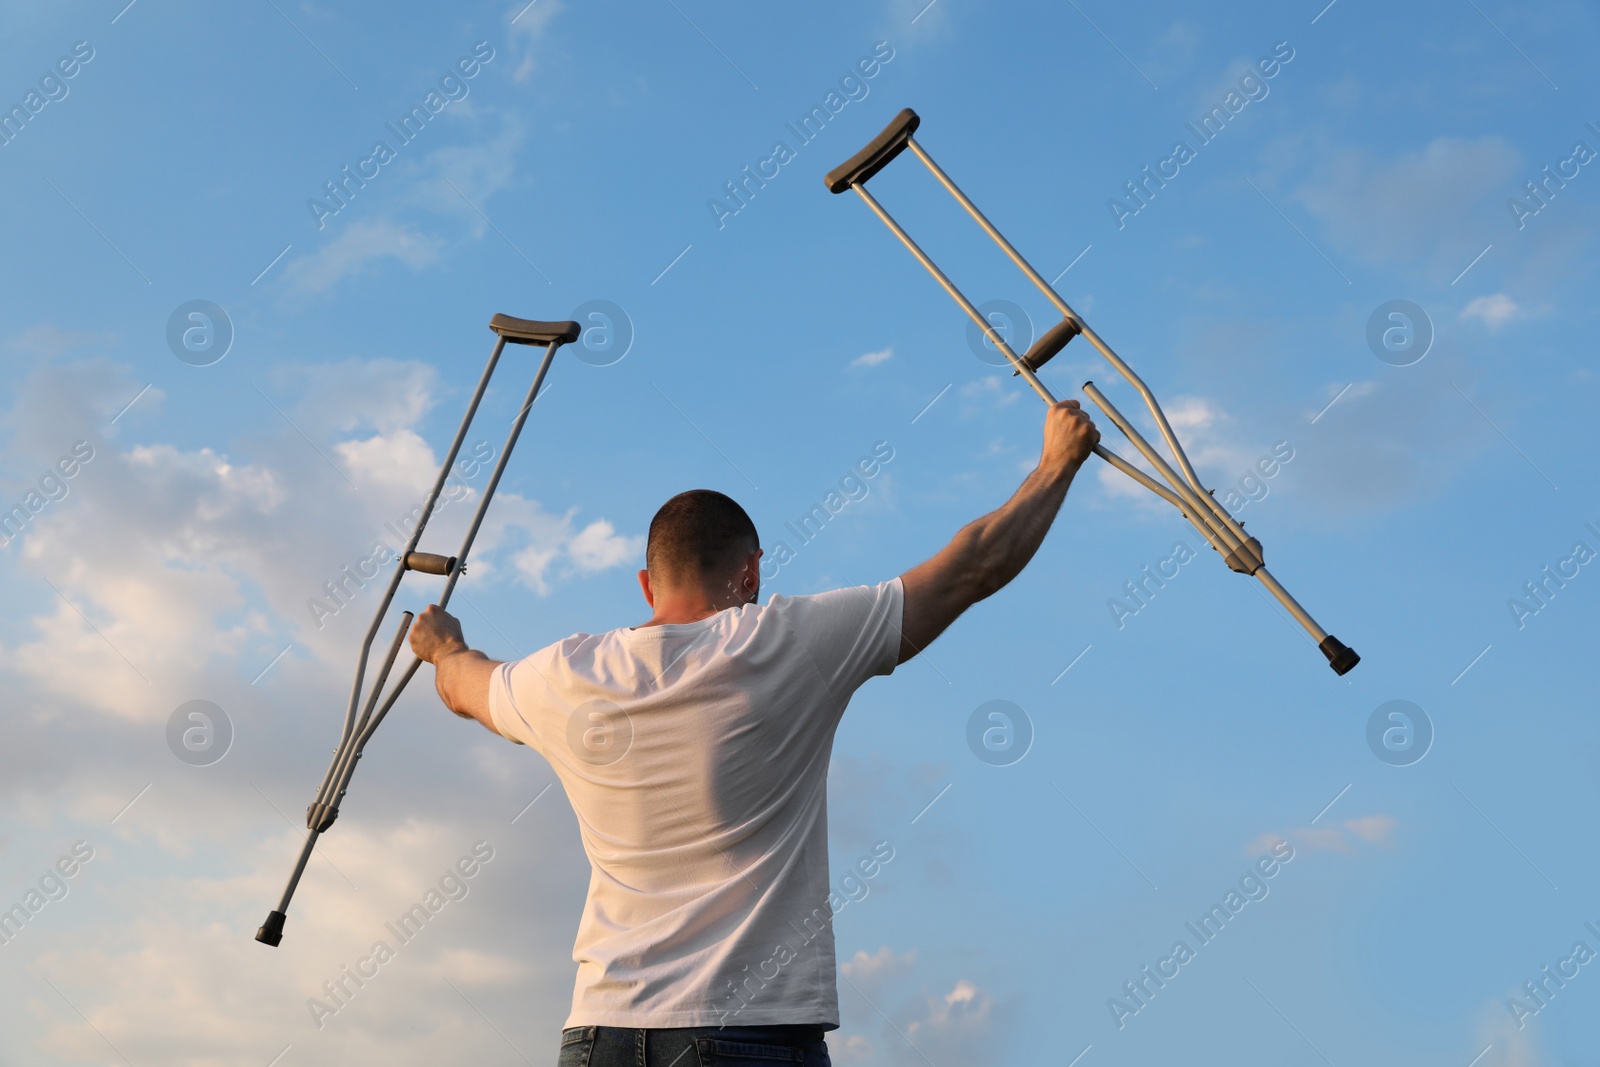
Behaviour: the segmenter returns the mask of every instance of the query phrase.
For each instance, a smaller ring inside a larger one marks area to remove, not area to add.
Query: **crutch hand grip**
[[[458,557],[413,551],[405,556],[405,569],[435,575],[448,576],[455,570]]]
[[[1023,361],[1029,369],[1036,372],[1047,362],[1061,351],[1073,337],[1082,332],[1082,323],[1074,318],[1066,318],[1039,338],[1028,350],[1023,357]],[[1021,371],[1016,370],[1012,376],[1020,375]]]
[[[825,182],[829,191],[836,194],[841,193],[855,184],[863,184],[891,162],[905,147],[920,123],[920,118],[911,108],[900,111],[877,137],[855,155],[825,176]]]

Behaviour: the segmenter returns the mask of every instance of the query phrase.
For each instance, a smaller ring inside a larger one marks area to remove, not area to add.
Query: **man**
[[[1074,400],[1048,410],[1041,459],[1006,505],[966,526],[934,557],[887,583],[758,603],[760,549],[756,529],[741,507],[721,493],[698,489],[669,499],[651,522],[641,589],[654,614],[645,624],[598,635],[576,634],[515,663],[498,663],[467,647],[457,620],[432,605],[417,618],[409,638],[416,655],[436,665],[437,691],[449,709],[545,756],[560,779],[577,816],[592,875],[573,953],[579,972],[560,1054],[560,1065],[687,1067],[720,1062],[828,1065],[823,1033],[839,1026],[827,850],[826,776],[835,729],[853,692],[871,676],[887,674],[927,646],[967,608],[1008,584],[1034,556],[1099,433]]]

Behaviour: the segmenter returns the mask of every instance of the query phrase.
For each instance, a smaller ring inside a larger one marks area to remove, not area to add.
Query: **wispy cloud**
[[[509,37],[521,55],[513,74],[513,81],[524,85],[538,68],[534,57],[550,23],[564,8],[563,0],[514,0],[513,5],[507,9],[506,16],[509,22]]]
[[[368,221],[353,221],[336,237],[316,251],[290,261],[285,270],[286,283],[293,294],[324,294],[342,279],[362,275],[379,260],[394,259],[416,269],[433,263],[443,242],[425,236],[410,226],[387,219],[375,219]]]
[[[1320,221],[1327,238],[1345,252],[1377,264],[1441,260],[1452,273],[1483,245],[1476,235],[1465,231],[1461,220],[1491,216],[1484,210],[1512,188],[1521,156],[1509,140],[1493,135],[1474,139],[1440,137],[1415,150],[1383,158],[1363,148],[1331,148],[1315,155],[1312,175],[1291,196]]]
[[[1286,837],[1296,847],[1305,851],[1321,851],[1348,854],[1355,852],[1358,843],[1373,845],[1389,845],[1399,821],[1389,815],[1381,813],[1349,819],[1332,825],[1300,827],[1285,834],[1265,833],[1245,846],[1245,854],[1254,856],[1268,850]]]
[[[893,354],[892,346],[879,350],[865,353],[852,360],[849,366],[853,368],[862,367],[871,367],[876,366],[892,358]]]
[[[1525,314],[1525,309],[1505,293],[1497,293],[1491,295],[1479,296],[1467,304],[1460,314],[1461,321],[1470,321],[1475,319],[1482,322],[1489,330],[1494,331]]]

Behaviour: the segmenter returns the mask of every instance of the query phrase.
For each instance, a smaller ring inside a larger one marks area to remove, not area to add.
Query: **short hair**
[[[742,507],[730,497],[714,490],[697,489],[681,493],[671,498],[658,510],[649,527],[646,552],[647,570],[656,579],[680,580],[715,576],[733,566],[746,555],[760,548],[756,527]]]

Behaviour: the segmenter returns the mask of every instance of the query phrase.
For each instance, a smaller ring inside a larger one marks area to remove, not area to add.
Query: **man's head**
[[[662,597],[703,601],[718,608],[756,601],[759,593],[759,560],[761,552],[757,530],[745,510],[728,496],[712,490],[700,489],[680,493],[667,501],[658,511],[649,526],[645,569],[638,574],[647,601],[655,608]]]

